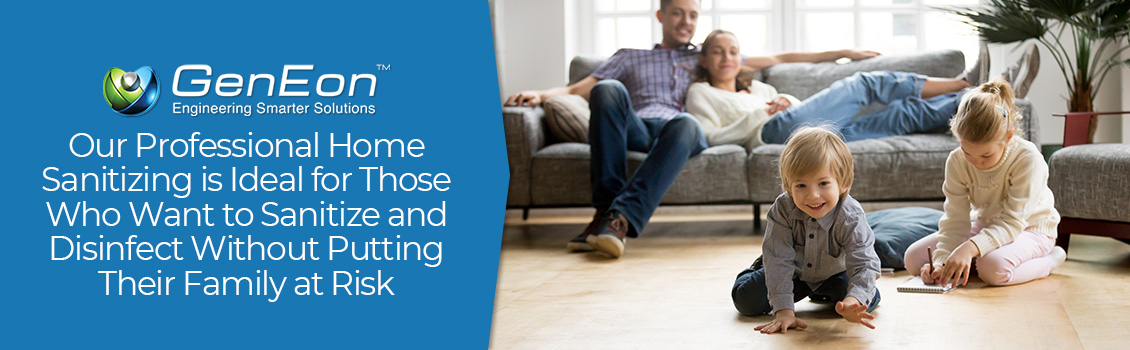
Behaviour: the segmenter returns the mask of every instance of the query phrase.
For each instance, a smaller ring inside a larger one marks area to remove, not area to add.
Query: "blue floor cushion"
[[[885,268],[904,269],[904,255],[909,246],[918,240],[930,234],[938,231],[938,224],[943,212],[935,209],[916,207],[906,207],[876,211],[865,214],[867,221],[875,234],[875,250],[881,262],[881,266]]]

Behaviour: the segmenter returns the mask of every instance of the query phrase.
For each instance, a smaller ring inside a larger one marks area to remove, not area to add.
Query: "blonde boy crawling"
[[[794,132],[788,141],[779,161],[780,174],[785,192],[778,196],[768,213],[763,245],[764,268],[757,266],[759,261],[739,274],[732,290],[734,304],[740,313],[747,316],[770,314],[775,316],[773,321],[755,328],[763,333],[786,333],[789,328],[807,328],[807,323],[795,317],[794,303],[808,296],[815,301],[837,301],[835,309],[844,319],[875,329],[869,320],[875,318],[870,313],[881,300],[875,282],[880,273],[880,262],[873,248],[874,237],[859,203],[848,194],[853,181],[853,163],[851,155],[843,141],[834,133],[825,128],[803,127]]]

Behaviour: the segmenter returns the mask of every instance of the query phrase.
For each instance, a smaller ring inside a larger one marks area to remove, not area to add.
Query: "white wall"
[[[1121,86],[1122,90],[1121,99],[1121,111],[1130,111],[1130,69],[1124,67],[1119,69],[1119,73],[1121,73]],[[1130,144],[1130,115],[1121,115],[1122,127],[1122,143],[1126,144]],[[1124,52],[1122,56],[1123,61],[1130,59],[1130,52]]]
[[[488,6],[490,14],[492,33],[492,40],[494,44],[494,52],[496,59],[496,64],[497,82],[500,86],[500,95],[501,93],[501,85],[504,79],[505,73],[504,69],[505,63],[501,50],[504,45],[500,39],[501,34],[506,31],[500,20],[503,15],[500,8],[500,0],[488,0]]]
[[[1097,97],[1094,106],[1094,111],[1126,111],[1123,107],[1124,84],[1127,79],[1128,70],[1123,66],[1112,69]],[[1121,131],[1125,128],[1125,116],[1100,116],[1095,137],[1095,143],[1130,143],[1130,135]]]
[[[500,102],[510,95],[521,91],[563,86],[567,83],[567,72],[568,60],[576,54],[576,3],[571,0],[493,0],[496,55],[499,69]]]

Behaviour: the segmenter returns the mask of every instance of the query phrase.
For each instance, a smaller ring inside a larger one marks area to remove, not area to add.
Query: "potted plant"
[[[1092,112],[1095,95],[1110,70],[1123,64],[1130,65],[1130,60],[1119,62],[1121,53],[1129,49],[1128,36],[1130,32],[1130,0],[1107,1],[1087,0],[986,0],[983,6],[951,8],[948,12],[964,17],[963,21],[976,29],[983,40],[993,43],[1011,43],[1034,39],[1041,43],[1051,53],[1062,73],[1070,91],[1068,105],[1069,112]],[[1097,123],[1092,115],[1087,141],[1092,143]],[[1074,44],[1071,50],[1063,45],[1068,41]]]

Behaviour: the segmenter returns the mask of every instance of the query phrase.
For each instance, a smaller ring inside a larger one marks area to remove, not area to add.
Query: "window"
[[[978,37],[971,28],[935,7],[976,5],[977,0],[701,0],[701,10],[693,43],[699,44],[712,29],[725,29],[735,33],[746,55],[795,51],[811,52],[847,48],[875,50],[885,54],[904,54],[928,50],[955,49],[965,52],[967,64],[972,65],[977,54]],[[584,0],[581,11],[592,16],[581,16],[582,27],[581,37],[591,40],[587,45],[582,42],[581,50],[607,57],[620,48],[650,48],[661,39],[661,29],[655,17],[660,0]]]

